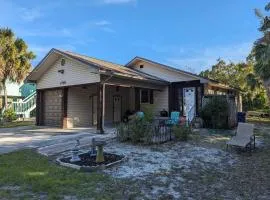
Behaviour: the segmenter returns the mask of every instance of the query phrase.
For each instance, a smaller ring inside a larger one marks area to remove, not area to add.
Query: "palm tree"
[[[261,25],[259,29],[260,32],[262,32],[263,36],[257,40],[254,44],[251,54],[251,55],[255,60],[254,68],[255,72],[262,80],[267,93],[268,98],[270,101],[270,16],[265,16],[257,9],[255,9],[255,13],[259,18],[261,21]],[[268,3],[265,7],[265,11],[270,11],[270,3]]]
[[[31,60],[35,58],[34,52],[28,50],[28,47],[24,40],[20,38],[16,38],[12,30],[8,28],[0,28],[0,82],[4,92],[4,105],[7,109],[7,92],[6,85],[7,81],[10,81],[19,83],[23,81],[28,74],[31,69]]]

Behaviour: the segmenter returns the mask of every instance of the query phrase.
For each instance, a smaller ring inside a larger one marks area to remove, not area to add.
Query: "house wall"
[[[6,84],[7,94],[9,96],[21,96],[20,88],[23,83],[20,83],[20,84],[9,81],[8,80]],[[0,96],[4,95],[4,92],[2,88],[0,86]]]
[[[168,99],[169,91],[168,86],[161,88],[161,90],[154,90],[153,93],[153,104],[147,103],[140,103],[141,109],[142,111],[146,111],[149,110],[153,111],[154,115],[160,115],[160,110],[161,112],[164,108],[167,111],[169,111],[169,104]]]
[[[90,96],[96,95],[96,85],[89,85],[91,86],[80,87],[82,86],[74,87],[70,87],[68,90],[68,96],[67,117],[72,120],[73,127],[87,127],[92,126],[92,107],[90,99]]]
[[[147,62],[139,61],[141,62],[137,62],[133,67],[133,68],[152,75],[163,79],[167,81],[172,82],[185,81],[198,80],[198,78],[194,78],[192,77],[179,72],[168,69],[166,69],[158,65],[155,65]],[[140,65],[143,65],[143,68],[140,68]]]
[[[37,82],[37,89],[41,89],[59,87],[75,85],[92,83],[99,82],[101,77],[97,74],[94,74],[98,71],[97,70],[96,68],[88,66],[79,62],[66,58],[65,59],[65,65],[61,67],[61,59],[63,58],[60,58],[47,70]],[[58,70],[64,70],[63,74],[58,72]]]
[[[105,92],[105,123],[112,123],[113,121],[113,97],[114,95],[118,95],[120,96],[122,100],[122,105],[121,112],[122,118],[125,114],[125,113],[128,109],[132,111],[132,105],[130,100],[131,90],[133,88],[125,87],[119,87],[117,91],[116,87],[117,88],[116,86],[106,85]]]

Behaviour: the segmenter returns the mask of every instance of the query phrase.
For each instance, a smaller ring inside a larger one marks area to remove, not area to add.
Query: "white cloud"
[[[114,29],[107,27],[103,27],[102,30],[109,33],[115,33],[116,31]]]
[[[220,47],[210,47],[198,50],[194,50],[189,52],[182,55],[177,56],[173,56],[167,59],[168,64],[178,67],[183,68],[189,68],[194,69],[191,71],[194,71],[198,73],[201,71],[211,67],[212,65],[216,63],[218,58],[224,59],[226,61],[238,62],[245,61],[246,58],[250,52],[252,47],[252,42],[247,42],[243,43]]]
[[[102,3],[105,4],[126,4],[135,3],[138,1],[134,0],[102,0]]]
[[[21,17],[24,21],[31,22],[41,17],[42,15],[41,11],[39,9],[35,8],[22,8],[20,9],[21,13]]]
[[[101,20],[99,21],[94,22],[93,21],[94,25],[99,26],[107,26],[112,24],[108,21],[106,20]]]
[[[91,21],[90,23],[90,27],[95,28],[97,28],[106,32],[110,33],[114,33],[116,32],[115,30],[111,28],[112,23],[106,20],[101,20],[97,21]]]

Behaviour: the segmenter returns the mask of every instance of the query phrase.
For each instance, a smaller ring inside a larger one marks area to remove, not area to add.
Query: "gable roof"
[[[95,58],[68,51],[65,51],[53,48],[49,52],[38,64],[35,69],[31,72],[27,78],[27,81],[36,80],[48,69],[53,62],[54,61],[48,62],[49,58],[53,58],[51,59],[55,61],[55,60],[59,59],[59,56],[64,56],[77,61],[96,68],[100,70],[99,73],[102,74],[108,75],[109,74],[122,77],[126,77],[136,79],[138,80],[155,81],[166,83],[168,82],[158,77],[157,77],[128,68],[122,65]],[[34,74],[38,73],[40,70],[40,74],[35,77]]]
[[[210,81],[212,81],[208,79],[193,73],[189,72],[179,69],[175,68],[171,66],[160,63],[149,59],[137,56],[134,58],[125,65],[125,66],[130,67],[135,63],[139,61],[142,61],[147,62],[151,64],[157,65],[165,69],[176,72],[183,74],[184,74],[193,78],[195,78],[201,80],[206,83]]]
[[[225,85],[215,80],[208,78],[203,77],[199,75],[189,72],[166,65],[149,59],[138,56],[135,57],[125,65],[125,66],[130,68],[133,64],[139,61],[142,61],[147,62],[151,64],[158,65],[163,68],[169,70],[180,73],[187,75],[191,77],[199,79],[203,83],[208,83],[216,87],[219,87],[224,89],[228,89],[241,91],[241,89],[237,88],[227,85]]]
[[[167,82],[165,80],[152,75],[141,72],[140,71],[125,67],[125,66],[111,62],[103,60],[88,56],[83,55],[68,51],[65,51],[61,53],[63,53],[71,56],[76,59],[81,60],[83,60],[89,63],[90,64],[98,65],[98,67],[109,70],[111,70],[116,73],[119,73],[119,75],[129,75],[144,79],[144,78]]]
[[[26,82],[37,81],[42,75],[56,60],[60,58],[60,56],[64,56],[77,61],[96,68],[99,69],[99,74],[117,76],[125,78],[129,78],[146,81],[157,82],[164,84],[169,84],[169,82],[161,78],[141,71],[137,69],[132,69],[131,66],[138,61],[142,61],[154,64],[154,65],[158,65],[165,69],[184,74],[197,79],[203,83],[207,83],[216,84],[214,85],[229,89],[239,90],[238,88],[234,88],[229,86],[225,86],[217,81],[205,78],[195,74],[178,69],[170,66],[153,61],[142,57],[137,56],[125,65],[122,65],[88,56],[68,51],[61,50],[53,48],[47,54],[38,64],[26,78]]]

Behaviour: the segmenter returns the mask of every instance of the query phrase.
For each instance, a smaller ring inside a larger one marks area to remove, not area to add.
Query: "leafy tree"
[[[218,59],[216,64],[212,66],[211,70],[202,71],[200,74],[201,76],[212,79],[224,84],[232,87],[239,88],[243,93],[243,106],[245,110],[250,109],[259,108],[263,108],[266,102],[265,97],[265,91],[263,87],[262,88],[262,83],[258,76],[254,73],[254,69],[252,60],[248,60],[247,63],[240,63],[234,64],[236,63],[231,62],[227,64],[224,60]]]
[[[20,38],[16,38],[12,30],[8,28],[0,28],[0,82],[3,89],[5,98],[4,99],[4,104],[7,109],[7,93],[6,84],[8,80],[10,81],[19,83],[23,81],[28,74],[31,69],[31,60],[35,58],[34,52],[28,50],[28,47],[24,40]]]
[[[264,86],[267,92],[268,98],[269,100],[270,98],[270,16],[264,15],[263,15],[261,11],[257,9],[255,9],[255,13],[259,18],[261,22],[261,24],[258,30],[262,33],[262,37],[255,41],[250,57],[254,59],[255,63],[254,65],[255,73],[262,79],[263,83]],[[265,7],[265,11],[268,12],[270,11],[270,3],[268,3]]]

